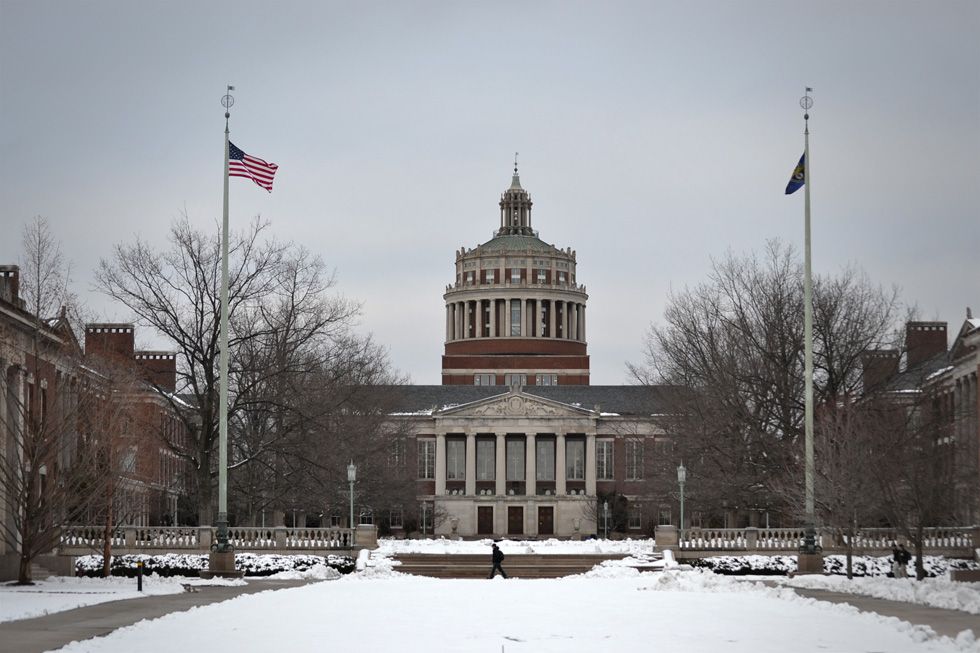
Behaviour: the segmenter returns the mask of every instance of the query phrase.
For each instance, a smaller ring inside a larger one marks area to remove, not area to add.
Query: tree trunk
[[[111,573],[112,538],[113,526],[113,516],[111,507],[112,501],[110,492],[109,504],[107,507],[103,536],[103,565],[102,574],[104,578],[110,577]]]
[[[23,546],[19,564],[18,578],[17,585],[32,585],[33,583],[31,575],[31,564],[32,558],[27,552],[27,547]]]
[[[923,527],[920,525],[916,530],[915,550],[916,556],[915,563],[916,579],[920,581],[924,579],[926,574],[925,573],[923,562],[923,546],[924,536]]]
[[[852,560],[853,556],[853,532],[849,530],[845,531],[846,543],[846,575],[849,580],[853,578]]]

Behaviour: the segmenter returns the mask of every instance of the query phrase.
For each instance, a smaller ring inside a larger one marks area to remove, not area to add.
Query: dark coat
[[[492,554],[492,561],[494,565],[499,565],[504,559],[504,555],[502,551],[498,547],[494,546]]]

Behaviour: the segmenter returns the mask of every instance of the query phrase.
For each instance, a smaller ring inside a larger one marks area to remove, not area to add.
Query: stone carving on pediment
[[[527,400],[521,397],[511,397],[505,401],[498,401],[475,408],[471,414],[478,416],[558,416],[564,414],[559,408]]]

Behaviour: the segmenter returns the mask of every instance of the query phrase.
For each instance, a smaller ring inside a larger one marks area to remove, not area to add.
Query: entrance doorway
[[[491,535],[494,533],[493,514],[493,506],[478,506],[477,511],[477,534],[482,535]]]
[[[524,531],[523,527],[524,519],[524,512],[522,506],[508,506],[508,528],[507,533],[510,535],[522,535]]]
[[[554,535],[554,507],[545,507],[538,507],[538,535]]]

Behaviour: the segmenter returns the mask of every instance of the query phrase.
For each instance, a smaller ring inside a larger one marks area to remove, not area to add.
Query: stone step
[[[508,576],[516,578],[555,578],[584,573],[606,560],[617,560],[626,557],[625,555],[605,554],[508,554],[502,564]],[[439,578],[484,578],[489,575],[492,565],[489,554],[398,554],[392,558],[399,563],[394,569],[402,573]]]
[[[42,580],[55,576],[55,574],[48,569],[37,563],[31,563],[30,567],[31,569],[31,579],[35,581]]]

